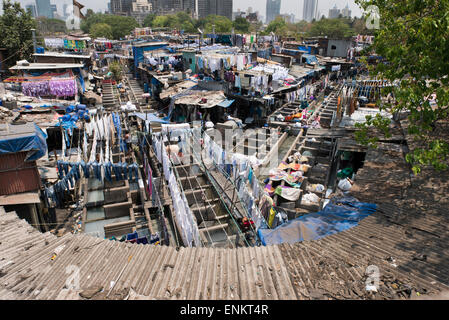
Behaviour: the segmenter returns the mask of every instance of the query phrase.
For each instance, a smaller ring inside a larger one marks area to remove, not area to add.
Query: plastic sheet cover
[[[264,246],[286,243],[292,243],[301,242],[305,240],[316,240],[351,228],[358,225],[361,220],[376,212],[377,205],[369,203],[363,203],[352,197],[345,197],[332,199],[326,207],[321,212],[305,215],[280,226],[274,229],[259,229],[258,234]]]
[[[0,139],[0,154],[6,154],[30,151],[24,161],[34,161],[39,159],[46,154],[47,148],[47,142],[46,144],[47,135],[34,123],[35,132],[27,135],[20,136],[16,138],[6,139]]]

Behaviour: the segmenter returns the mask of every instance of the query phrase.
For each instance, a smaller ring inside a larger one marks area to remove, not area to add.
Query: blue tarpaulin
[[[302,57],[306,59],[306,62],[307,64],[318,63],[318,61],[316,57],[316,56],[308,54],[303,54]]]
[[[299,46],[298,49],[299,50],[308,52],[310,55],[311,51],[311,47],[303,46]]]
[[[135,112],[133,115],[147,122],[153,123],[157,123],[168,124],[169,122],[162,119],[158,117],[152,113],[139,113]]]
[[[227,99],[223,101],[216,105],[224,108],[228,108],[235,100],[229,100]]]
[[[46,154],[47,148],[47,144],[46,142],[47,136],[35,123],[31,123],[24,125],[16,125],[18,126],[8,125],[9,129],[2,132],[9,132],[9,134],[0,135],[0,154],[8,154],[22,152],[29,152],[24,161],[33,161],[37,160]]]
[[[362,220],[376,211],[377,205],[369,203],[363,203],[352,197],[332,199],[326,207],[320,212],[305,215],[293,220],[274,229],[259,229],[258,233],[263,245],[272,245],[284,243],[294,243],[306,240],[316,240],[351,228],[357,225]]]

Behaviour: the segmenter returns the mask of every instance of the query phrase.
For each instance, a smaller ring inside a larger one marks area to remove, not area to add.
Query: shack
[[[42,185],[36,161],[45,155],[47,151],[46,135],[34,122],[29,122],[25,124],[0,124],[0,206],[5,206],[6,211],[16,211],[21,219],[25,219],[31,224],[35,226],[43,226],[50,221],[48,217],[44,217],[43,213],[45,205],[41,201],[41,195],[40,193]],[[48,231],[48,229],[42,228],[42,230]]]

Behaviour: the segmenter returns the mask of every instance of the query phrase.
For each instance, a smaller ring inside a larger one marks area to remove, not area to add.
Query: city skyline
[[[331,9],[336,5],[338,9],[343,9],[347,4],[352,12],[352,17],[360,17],[362,13],[361,9],[356,5],[354,0],[320,0],[318,3],[318,11],[320,18],[323,14],[327,17],[330,9]],[[258,11],[261,16],[266,17],[266,0],[233,0],[233,12],[238,11],[238,9],[245,11],[248,7],[252,7],[254,12]],[[303,17],[303,6],[304,0],[282,0],[281,5],[280,14],[294,14],[298,19]],[[85,10],[90,9],[94,10],[95,12],[100,11],[105,12],[108,8],[109,0],[79,0],[79,2],[85,5]],[[51,0],[51,4],[57,4],[59,14],[62,15],[63,11],[63,4],[71,4],[73,0]],[[25,5],[34,4],[35,0],[17,0],[25,9]],[[0,0],[0,7],[2,11],[2,3]]]

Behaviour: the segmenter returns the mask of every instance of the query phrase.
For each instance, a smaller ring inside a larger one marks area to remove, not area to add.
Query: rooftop
[[[80,68],[84,67],[84,64],[76,64],[60,63],[56,64],[44,63],[29,63],[29,65],[17,65],[10,68],[10,70],[46,70],[53,69],[51,70],[58,69],[71,69]]]
[[[146,43],[141,43],[133,44],[133,47],[139,47],[137,48],[143,47],[160,46],[168,46],[168,43],[166,42],[144,42]]]
[[[92,55],[91,54],[87,55],[71,54],[56,52],[47,52],[43,53],[36,53],[32,54],[35,56],[46,57],[44,56],[52,57],[56,57],[75,58],[86,59],[90,59]]]

